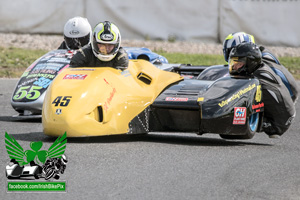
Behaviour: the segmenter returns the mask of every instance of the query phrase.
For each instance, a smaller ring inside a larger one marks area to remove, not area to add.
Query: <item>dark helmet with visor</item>
[[[232,48],[232,49],[229,56],[229,73],[233,75],[249,75],[253,74],[253,72],[261,66],[262,62],[262,54],[258,46],[253,43],[247,43],[242,43]]]
[[[223,43],[223,53],[225,61],[228,62],[230,52],[232,49],[234,47],[244,42],[255,43],[255,40],[253,36],[247,33],[243,32],[236,32],[228,35],[225,39]]]

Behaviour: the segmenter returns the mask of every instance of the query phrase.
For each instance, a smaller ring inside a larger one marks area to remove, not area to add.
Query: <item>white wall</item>
[[[300,47],[300,1],[298,0],[221,0],[220,11],[220,34],[221,38],[225,38],[230,32],[236,32],[241,30],[254,35],[257,43],[262,43],[266,45],[293,46]]]
[[[187,40],[207,42],[222,42],[225,37],[230,33],[240,31],[244,31],[254,35],[257,42],[268,45],[295,46],[300,46],[300,24],[297,19],[300,19],[300,0],[184,0],[99,0],[0,0],[0,32],[35,33],[55,33],[62,34],[63,26],[68,19],[77,16],[87,17],[93,27],[100,21],[109,20],[114,22],[119,28],[124,39],[144,39],[146,38],[167,40],[170,36],[175,37],[179,40]]]

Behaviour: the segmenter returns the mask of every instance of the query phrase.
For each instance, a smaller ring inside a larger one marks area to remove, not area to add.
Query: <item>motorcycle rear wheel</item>
[[[255,113],[250,116],[247,122],[247,130],[244,135],[228,135],[220,134],[220,137],[224,139],[249,139],[253,138],[258,128],[259,120],[260,116],[259,113]]]

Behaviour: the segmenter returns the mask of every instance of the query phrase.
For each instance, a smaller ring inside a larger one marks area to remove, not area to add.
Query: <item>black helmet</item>
[[[232,49],[229,56],[229,70],[230,74],[235,75],[250,75],[257,69],[261,66],[262,60],[262,54],[258,46],[253,43],[241,43]]]

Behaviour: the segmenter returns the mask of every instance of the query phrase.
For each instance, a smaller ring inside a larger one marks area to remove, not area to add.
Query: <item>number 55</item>
[[[13,100],[19,100],[24,98],[25,97],[30,100],[33,100],[39,98],[41,94],[39,90],[43,87],[36,86],[32,86],[31,89],[30,86],[22,86],[24,87],[20,87],[13,97]],[[30,90],[28,92],[27,90],[29,89],[30,87]]]

